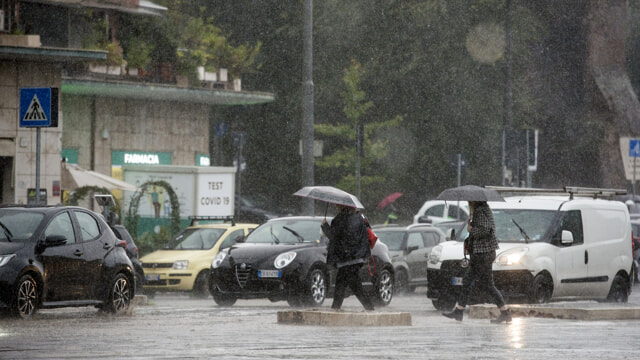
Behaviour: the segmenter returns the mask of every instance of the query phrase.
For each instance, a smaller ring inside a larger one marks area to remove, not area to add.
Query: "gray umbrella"
[[[473,185],[466,185],[458,187],[450,188],[444,190],[438,195],[437,200],[462,201],[505,201],[503,197],[495,190]]]
[[[306,186],[294,193],[293,196],[299,196],[334,204],[338,204],[356,208],[359,209],[364,209],[364,207],[356,196],[334,187],[330,186]]]

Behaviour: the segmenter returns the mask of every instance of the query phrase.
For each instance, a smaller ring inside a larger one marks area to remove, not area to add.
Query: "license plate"
[[[281,276],[281,271],[279,270],[258,270],[258,277],[261,278],[280,278]]]
[[[159,281],[160,279],[160,275],[146,275],[145,278],[148,281]]]
[[[452,280],[452,285],[457,285],[461,286],[463,283],[463,278],[461,277],[453,277]]]

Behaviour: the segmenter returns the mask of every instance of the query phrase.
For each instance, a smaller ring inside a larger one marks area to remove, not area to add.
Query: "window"
[[[425,241],[425,246],[428,247],[432,247],[438,244],[438,239],[439,241],[437,234],[436,234],[432,232],[426,232],[428,233],[424,233]]]
[[[64,236],[67,240],[67,244],[71,244],[75,243],[75,235],[72,224],[70,216],[68,212],[65,212],[58,215],[50,222],[45,231],[45,237],[53,235],[59,235]]]
[[[436,205],[426,210],[425,215],[428,216],[442,217],[444,212],[444,205]]]
[[[422,234],[418,232],[412,232],[408,234],[407,245],[407,247],[413,247],[417,246],[419,248],[423,248],[424,246],[424,242],[422,236]]]
[[[244,231],[241,229],[235,231],[228,235],[221,245],[220,250],[231,247],[232,246],[238,242],[236,241],[244,236]]]
[[[87,213],[77,211],[75,213],[80,229],[82,241],[89,241],[97,238],[100,234],[100,229],[98,224],[94,217]]]
[[[449,205],[448,213],[448,217],[455,219],[466,219],[467,217],[465,211],[461,208],[455,205]]]
[[[562,216],[560,228],[558,232],[555,237],[557,239],[557,243],[560,244],[562,230],[566,230],[572,233],[573,239],[573,245],[583,244],[584,240],[583,235],[583,230],[581,214],[577,209],[572,211],[568,211]]]

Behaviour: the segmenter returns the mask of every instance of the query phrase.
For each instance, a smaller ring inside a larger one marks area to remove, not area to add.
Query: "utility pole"
[[[314,186],[314,171],[313,154],[314,134],[313,130],[314,118],[314,86],[312,78],[312,33],[313,5],[312,0],[304,0],[304,24],[303,39],[304,45],[303,50],[304,54],[303,63],[303,105],[302,148],[302,169],[304,174],[303,183],[304,186]],[[305,198],[302,211],[305,215],[314,215],[314,200]]]
[[[502,144],[502,185],[506,187],[506,158],[508,129],[510,129],[512,116],[512,102],[511,79],[512,65],[511,42],[511,0],[506,0],[505,31],[506,42],[505,57],[506,60],[504,74],[505,72],[505,82],[503,104],[503,121]]]

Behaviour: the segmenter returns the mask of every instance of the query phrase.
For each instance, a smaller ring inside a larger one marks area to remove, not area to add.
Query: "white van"
[[[583,300],[588,299],[604,301],[627,302],[632,283],[632,238],[629,214],[626,206],[618,201],[579,197],[582,188],[572,188],[569,194],[561,196],[517,196],[507,197],[505,202],[489,202],[493,212],[499,246],[496,259],[493,265],[494,281],[508,303],[544,303],[554,300]],[[466,269],[461,267],[460,262],[463,258],[463,242],[467,235],[466,226],[462,225],[451,240],[434,247],[429,257],[427,273],[428,281],[427,296],[438,310],[450,309],[455,305]],[[469,303],[492,302],[472,292]],[[598,189],[584,189],[584,193],[592,193]]]

